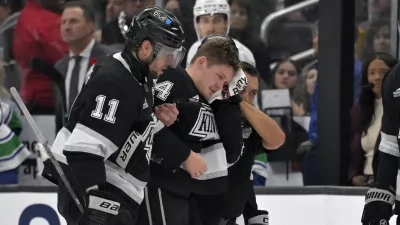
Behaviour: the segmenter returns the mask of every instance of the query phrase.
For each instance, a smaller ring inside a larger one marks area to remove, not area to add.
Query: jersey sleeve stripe
[[[114,173],[117,174],[123,178],[124,179],[128,181],[132,184],[136,186],[143,187],[143,188],[145,187],[147,183],[139,180],[130,174],[126,172],[120,167],[116,164],[108,160],[105,161],[106,168],[109,168],[108,171],[113,171],[110,173]]]
[[[379,146],[379,150],[382,152],[398,157],[400,157],[400,154],[398,144],[397,137],[393,135],[389,135],[382,132],[381,133],[381,141]]]
[[[112,162],[108,161],[106,161],[106,167],[105,165],[106,173],[106,182],[120,189],[121,190],[139,204],[141,203],[144,197],[144,188],[147,184],[138,180],[132,176],[124,172],[124,173],[115,169],[115,166],[112,166]]]
[[[95,131],[90,128],[78,123],[70,136],[66,142],[64,150],[74,152],[83,152],[92,154],[107,158],[117,150],[119,149],[115,144],[108,139],[102,135]]]
[[[155,134],[162,130],[165,126],[159,119],[156,123],[155,127],[153,131],[153,134]]]
[[[52,145],[51,150],[53,153],[54,154],[63,155],[63,152],[65,144],[69,137],[70,137],[71,133],[69,130],[64,127],[57,133],[57,135]]]

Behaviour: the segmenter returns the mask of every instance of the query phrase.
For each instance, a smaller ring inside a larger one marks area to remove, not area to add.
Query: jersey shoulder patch
[[[174,101],[183,94],[187,93],[187,89],[191,87],[189,79],[189,76],[184,68],[180,66],[176,68],[168,68],[158,79],[154,86],[154,91],[155,101],[158,99],[164,102],[169,102]]]

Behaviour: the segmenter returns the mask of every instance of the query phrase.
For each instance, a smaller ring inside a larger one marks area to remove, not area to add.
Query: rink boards
[[[270,211],[270,225],[330,225],[359,225],[364,202],[364,194],[367,190],[361,188],[329,187],[273,187],[269,188],[256,189],[257,195],[257,201],[260,209],[264,209]],[[1,224],[10,225],[67,225],[57,211],[57,199],[55,187],[32,187],[26,186],[14,187],[0,187],[0,210]],[[242,225],[243,221],[238,222]]]

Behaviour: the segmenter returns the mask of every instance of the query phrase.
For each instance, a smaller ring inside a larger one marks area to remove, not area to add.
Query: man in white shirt
[[[56,98],[56,105],[57,109],[56,116],[57,130],[62,126],[64,117],[63,113],[60,113],[61,101],[66,101],[66,112],[68,112],[72,105],[75,98],[81,89],[84,83],[87,71],[96,61],[110,53],[117,52],[113,49],[96,43],[93,37],[95,16],[93,11],[85,4],[81,2],[69,2],[66,5],[62,14],[61,27],[61,36],[64,42],[68,43],[69,49],[69,54],[56,63],[55,67],[65,78],[65,90],[60,90],[61,92],[65,91],[66,100],[61,100],[60,98]]]
[[[201,43],[202,39],[210,35],[228,35],[230,26],[230,7],[227,0],[197,0],[193,9],[194,17],[194,26],[198,37],[198,41],[193,44],[189,50],[187,54],[186,67],[188,67],[193,57]],[[256,66],[254,57],[252,53],[248,48],[238,41],[239,40],[234,39],[236,46],[239,51],[239,57],[241,61],[245,61],[253,66]]]

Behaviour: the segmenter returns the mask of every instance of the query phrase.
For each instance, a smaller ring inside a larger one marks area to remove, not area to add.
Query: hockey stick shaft
[[[21,109],[27,120],[37,137],[39,141],[44,147],[46,152],[64,184],[69,192],[71,196],[74,200],[78,208],[83,215],[84,210],[83,207],[74,191],[73,190],[69,182],[65,176],[65,174],[61,167],[61,166],[54,156],[51,150],[47,141],[44,137],[39,128],[33,119],[16,89],[13,86],[10,90],[10,91],[12,95]]]

